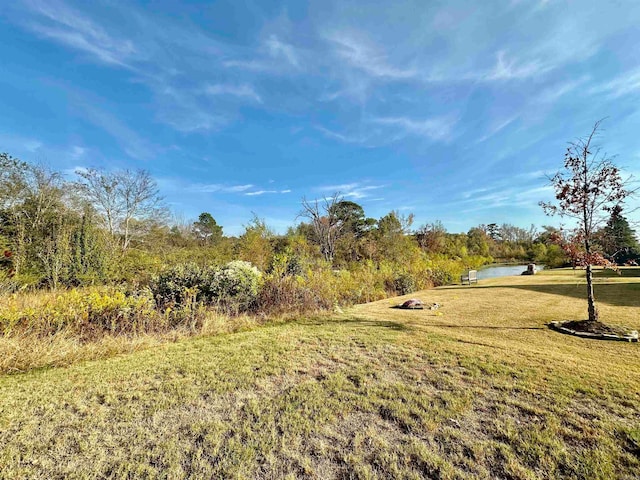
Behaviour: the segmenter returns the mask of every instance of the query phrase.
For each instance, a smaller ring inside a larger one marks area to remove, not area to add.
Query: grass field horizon
[[[533,478],[633,479],[640,470],[640,357],[639,344],[590,340],[560,334],[545,327],[551,321],[587,318],[583,272],[567,269],[545,271],[535,276],[488,279],[471,286],[447,286],[353,307],[340,314],[309,317],[213,336],[192,338],[106,359],[0,377],[0,478]],[[598,273],[594,290],[602,321],[640,330],[640,270],[624,269],[621,276]],[[439,311],[391,309],[406,298],[441,303]]]

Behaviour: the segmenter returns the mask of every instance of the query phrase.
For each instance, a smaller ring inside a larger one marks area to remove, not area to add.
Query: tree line
[[[358,263],[387,264],[400,271],[417,262],[456,262],[457,266],[475,267],[495,260],[512,261],[532,261],[560,267],[569,261],[557,238],[563,231],[549,226],[525,229],[509,224],[491,223],[475,227],[464,233],[449,233],[439,221],[414,228],[414,215],[392,211],[378,219],[367,216],[362,206],[337,194],[328,198],[313,200],[302,199],[297,221],[285,234],[277,235],[258,217],[254,217],[238,237],[226,236],[212,214],[206,210],[194,221],[177,221],[163,202],[156,181],[144,170],[107,171],[93,168],[77,170],[75,180],[67,181],[61,173],[17,159],[7,154],[0,155],[0,280],[14,284],[52,287],[131,281],[141,282],[168,266],[181,263],[220,264],[236,259],[249,261],[263,271],[281,268],[293,272],[306,268],[350,269]],[[598,231],[595,240],[606,256],[619,263],[639,260],[639,247],[634,232],[619,208],[612,211],[608,223]],[[452,281],[456,273],[452,270],[442,275],[441,282]]]

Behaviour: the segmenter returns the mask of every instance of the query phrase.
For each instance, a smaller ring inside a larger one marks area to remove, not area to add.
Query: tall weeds
[[[336,270],[329,268],[273,268],[268,274],[263,274],[246,262],[232,262],[217,268],[188,264],[169,269],[152,280],[149,287],[104,286],[75,288],[64,290],[7,293],[0,299],[0,372],[17,372],[41,367],[67,365],[76,361],[106,357],[193,335],[216,333],[254,326],[269,318],[332,311],[336,307],[363,303],[451,282],[470,263],[450,259],[421,257],[403,264],[367,261],[348,265],[346,269]]]

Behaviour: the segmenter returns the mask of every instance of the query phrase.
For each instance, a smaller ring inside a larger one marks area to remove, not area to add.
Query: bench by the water
[[[461,275],[461,283],[471,285],[471,283],[476,283],[478,282],[477,275],[477,271],[475,270],[468,270],[466,274]]]

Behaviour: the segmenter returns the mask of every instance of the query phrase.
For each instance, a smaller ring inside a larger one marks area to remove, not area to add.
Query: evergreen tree
[[[223,228],[217,224],[216,220],[212,216],[209,212],[204,212],[200,214],[198,221],[193,223],[193,232],[196,238],[205,245],[213,245],[219,242],[223,235]]]
[[[600,232],[600,242],[603,248],[605,254],[617,263],[624,263],[630,259],[638,256],[638,252],[640,248],[637,240],[635,231],[631,228],[628,221],[622,214],[622,207],[617,205],[611,210],[611,215],[606,225]]]

